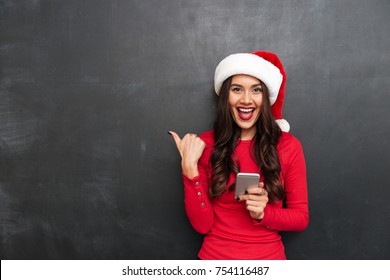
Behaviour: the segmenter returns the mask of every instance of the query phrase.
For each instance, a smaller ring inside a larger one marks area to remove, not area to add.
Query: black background
[[[181,135],[187,132],[199,133],[211,129],[216,100],[213,90],[213,73],[218,62],[229,54],[263,49],[277,53],[283,62],[288,76],[284,115],[291,125],[291,132],[302,141],[307,163],[311,221],[307,230],[300,233],[283,233],[288,259],[390,259],[389,149],[390,19],[390,1],[380,0],[362,1],[275,1],[197,0],[193,1],[57,0],[4,1],[0,3],[0,253],[2,259],[195,259],[203,238],[191,228],[184,212],[179,156],[167,130],[175,130]]]

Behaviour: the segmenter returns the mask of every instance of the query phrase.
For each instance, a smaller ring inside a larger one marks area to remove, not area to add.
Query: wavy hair
[[[226,189],[226,185],[231,172],[238,173],[239,167],[232,156],[241,135],[241,129],[235,122],[232,117],[228,100],[232,77],[229,77],[222,85],[217,105],[216,116],[214,124],[214,149],[210,159],[212,168],[212,175],[209,193],[211,198],[219,197]],[[267,87],[260,81],[263,88],[263,101],[260,116],[256,124],[256,134],[253,139],[251,147],[251,155],[253,159],[257,164],[262,172],[264,179],[265,187],[271,200],[275,202],[284,198],[284,189],[280,181],[280,174],[281,168],[276,146],[281,134],[281,130],[275,121],[271,111],[271,107],[269,99]]]

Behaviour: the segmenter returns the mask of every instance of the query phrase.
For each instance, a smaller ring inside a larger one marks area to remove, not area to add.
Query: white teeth
[[[254,109],[250,109],[238,108],[239,111],[245,113],[249,113],[254,111]]]

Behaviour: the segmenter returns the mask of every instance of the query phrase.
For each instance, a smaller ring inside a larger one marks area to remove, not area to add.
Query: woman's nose
[[[246,91],[242,96],[241,102],[242,102],[246,104],[250,103],[251,101],[251,99],[250,92]]]

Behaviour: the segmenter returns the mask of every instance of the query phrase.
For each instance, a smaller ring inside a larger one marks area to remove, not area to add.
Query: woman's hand
[[[252,188],[247,190],[247,194],[239,196],[241,202],[241,200],[246,200],[246,208],[250,213],[250,215],[252,218],[261,220],[264,216],[264,210],[268,201],[268,193],[264,188],[264,183],[260,182],[258,188]]]
[[[187,134],[181,139],[178,134],[172,131],[169,131],[173,138],[175,142],[182,159],[182,169],[185,176],[189,178],[193,178],[199,175],[197,164],[199,159],[201,156],[205,148],[205,144],[203,140],[199,138],[196,134]]]

